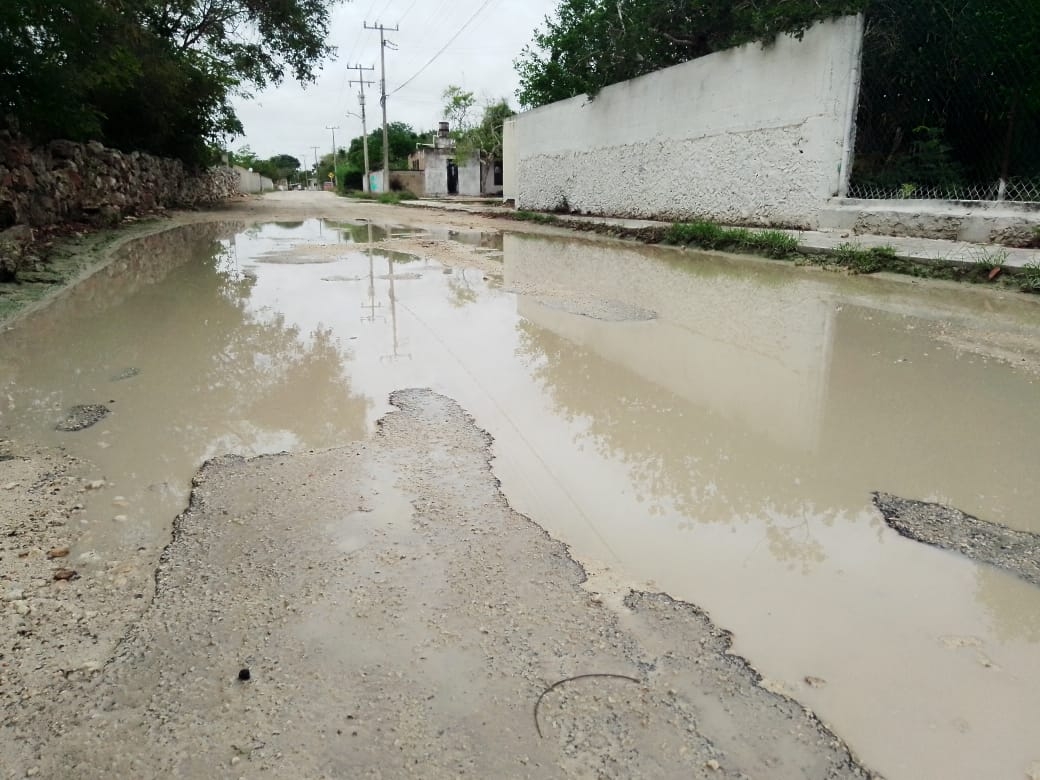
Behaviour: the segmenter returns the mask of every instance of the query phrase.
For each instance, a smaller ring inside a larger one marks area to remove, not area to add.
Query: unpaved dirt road
[[[583,588],[584,574],[565,548],[508,506],[490,469],[490,441],[453,401],[425,390],[399,392],[373,440],[324,453],[212,460],[199,472],[189,509],[179,517],[157,572],[156,598],[98,673],[74,678],[9,714],[3,734],[10,776],[34,772],[44,777],[554,777],[868,777],[843,744],[798,704],[757,687],[757,676],[743,661],[728,654],[729,637],[694,607],[650,593],[595,593]]]
[[[189,508],[173,523],[173,539],[163,550],[140,547],[130,559],[99,564],[77,548],[77,519],[89,494],[106,486],[87,463],[19,441],[3,441],[4,537],[0,544],[5,640],[0,661],[3,713],[0,740],[3,777],[492,777],[869,777],[841,740],[798,703],[759,687],[757,673],[729,651],[730,637],[704,614],[663,594],[633,592],[600,579],[593,587],[565,547],[509,507],[490,468],[490,440],[452,400],[423,389],[397,393],[374,438],[335,450],[256,458],[218,457],[199,470]],[[336,201],[295,196],[238,203],[220,221],[339,215]],[[482,263],[479,253],[447,241],[424,242],[444,262]],[[428,227],[459,226],[460,216],[428,212],[418,221]],[[97,263],[121,246],[117,240],[83,261]],[[179,214],[176,224],[213,220],[210,214]],[[480,228],[487,219],[465,215],[463,227]],[[372,216],[385,210],[365,203]]]
[[[1040,362],[1035,330],[1013,299],[937,286],[920,304],[910,281],[844,280],[780,265],[651,251],[603,240],[559,242],[560,229],[511,223],[503,240],[501,222],[471,214],[349,203],[322,193],[285,193],[145,225],[83,253],[80,265],[116,260],[0,341],[0,777],[92,777],[798,777],[919,776],[942,762],[944,776],[1040,776],[1029,719],[1032,587],[895,536],[868,502],[871,489],[925,497],[936,483],[979,515],[1029,526],[1017,452],[1034,430],[1027,423],[999,443],[964,420],[978,463],[944,463],[919,456],[916,441],[946,441],[948,426],[929,413],[938,400],[987,399],[994,382],[1014,409]],[[72,403],[102,403],[113,413],[86,431],[54,432]],[[733,643],[771,678],[765,681],[733,651]],[[251,460],[220,454],[295,451]],[[838,721],[829,729],[795,699]],[[746,379],[773,377],[761,394]],[[202,467],[185,513],[190,475]]]

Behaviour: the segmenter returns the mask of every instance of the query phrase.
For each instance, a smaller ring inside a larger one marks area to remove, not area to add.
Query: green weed
[[[1040,293],[1040,261],[1034,260],[1023,267],[1020,276],[1020,286],[1023,291],[1029,292]]]
[[[383,204],[396,205],[405,200],[417,200],[418,196],[406,190],[383,193],[374,193],[358,191],[350,191],[346,193],[347,197],[363,200],[375,201]]]
[[[844,243],[837,246],[829,255],[829,260],[833,263],[861,274],[869,274],[888,269],[899,261],[894,249],[888,246],[881,246],[866,248],[850,243]]]
[[[693,246],[713,250],[736,250],[752,252],[775,258],[787,258],[797,253],[800,244],[797,238],[780,230],[766,230],[756,231],[743,228],[727,228],[707,220],[701,220],[687,223],[675,223],[666,232],[662,242],[676,245]]]
[[[518,210],[511,215],[514,220],[532,222],[542,224],[557,224],[562,221],[556,215],[552,214],[522,210]]]

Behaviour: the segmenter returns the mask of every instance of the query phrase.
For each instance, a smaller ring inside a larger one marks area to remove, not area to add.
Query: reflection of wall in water
[[[753,278],[738,266],[690,260],[647,262],[641,251],[596,242],[564,241],[505,235],[506,284],[520,289],[519,312],[526,318],[638,374],[669,391],[728,418],[737,419],[780,444],[804,450],[814,449],[819,438],[828,378],[834,306],[785,270],[774,276],[765,268]],[[624,301],[657,312],[659,319],[647,322],[606,322],[552,308],[551,298],[560,294],[578,302],[584,296],[606,301]]]

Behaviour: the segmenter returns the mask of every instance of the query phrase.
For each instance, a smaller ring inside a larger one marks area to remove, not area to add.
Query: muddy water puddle
[[[871,490],[948,503],[993,522],[1039,532],[1040,308],[1036,301],[959,288],[840,277],[770,264],[639,249],[610,243],[480,233],[425,234],[501,260],[501,273],[441,265],[435,258],[385,250],[387,239],[415,237],[408,227],[311,221],[250,228],[214,224],[183,228],[131,249],[115,266],[0,337],[0,426],[11,435],[60,445],[96,464],[109,485],[85,497],[83,549],[114,557],[127,548],[162,546],[201,460],[227,451],[243,454],[324,448],[365,437],[387,409],[391,390],[426,386],[457,399],[495,439],[495,469],[512,504],[566,542],[593,571],[590,588],[617,581],[662,590],[706,608],[767,681],[811,707],[873,767],[891,778],[1024,777],[1040,756],[1040,591],[997,570],[902,539],[888,529],[869,503]],[[104,403],[112,413],[77,434],[54,430],[69,406]]]

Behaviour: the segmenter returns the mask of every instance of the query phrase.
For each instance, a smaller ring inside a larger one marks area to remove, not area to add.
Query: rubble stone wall
[[[34,227],[73,221],[115,225],[124,216],[140,214],[167,207],[189,208],[223,201],[238,194],[238,177],[228,168],[214,168],[199,172],[191,172],[180,162],[137,152],[127,153],[105,147],[98,142],[78,143],[58,139],[37,147],[8,130],[0,130],[0,231],[16,225]]]

